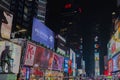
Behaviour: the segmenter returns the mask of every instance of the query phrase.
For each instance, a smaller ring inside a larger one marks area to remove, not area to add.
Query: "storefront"
[[[28,67],[29,69],[29,80],[50,80],[48,79],[57,80],[63,80],[63,73],[64,57],[62,56],[57,54],[49,49],[43,47],[39,45],[37,45],[31,42],[27,42],[27,45],[25,55],[24,66]]]
[[[30,79],[28,80],[46,80],[43,78],[45,78],[44,74],[44,70],[40,69],[40,67],[33,67],[35,68],[31,68],[30,71]]]
[[[50,70],[46,70],[45,75],[45,80],[63,80],[64,77],[63,72],[55,71]]]

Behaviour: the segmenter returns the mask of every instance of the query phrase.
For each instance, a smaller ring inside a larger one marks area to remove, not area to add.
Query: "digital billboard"
[[[17,79],[17,75],[15,74],[0,74],[0,80],[16,80]]]
[[[12,26],[13,15],[9,12],[5,10],[0,8],[0,35],[1,37],[6,39],[10,39],[10,37]]]
[[[54,47],[54,34],[52,30],[51,30],[42,23],[41,22],[39,19],[35,18],[33,20],[32,33],[32,40],[40,43],[43,44],[48,47],[53,49]]]
[[[113,70],[113,60],[111,58],[108,62],[108,75],[112,75],[111,74]]]
[[[56,54],[55,52],[54,54],[54,58],[52,68],[54,70],[61,70],[59,71],[63,70],[64,61],[64,57],[61,56]]]
[[[114,35],[113,35],[107,46],[108,48],[108,59],[112,58],[112,57],[120,51],[120,26]]]
[[[35,54],[34,65],[37,64],[42,68],[47,68],[51,69],[52,68],[52,64],[54,56],[55,55],[51,52],[53,51],[51,51],[46,48],[40,47],[42,46],[37,46],[36,53]]]
[[[67,58],[64,58],[64,72],[68,72],[68,64],[69,58],[65,57]]]
[[[50,50],[46,48],[39,46],[37,46],[35,54],[34,63],[35,66],[36,64],[40,67],[46,69],[60,70],[62,70],[63,69],[64,57],[63,57],[59,55],[58,55]]]
[[[72,61],[72,67],[75,68],[76,68],[76,56],[75,52],[71,49],[70,50],[70,58]]]
[[[117,71],[120,70],[120,54],[119,54],[113,57],[113,71]]]
[[[36,45],[30,42],[27,42],[27,46],[25,54],[25,58],[24,65],[29,66],[33,66],[35,53],[36,51]]]
[[[10,73],[10,72],[14,73],[18,73],[19,71],[20,62],[21,54],[21,46],[18,45],[7,41],[0,41],[0,60],[1,64],[2,72]]]
[[[63,55],[66,55],[67,49],[66,45],[66,41],[62,36],[58,34],[56,37],[57,40],[56,41],[57,45],[56,43],[57,47],[56,48],[57,53],[59,53]]]

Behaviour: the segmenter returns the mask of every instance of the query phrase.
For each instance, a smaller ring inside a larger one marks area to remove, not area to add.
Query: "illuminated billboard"
[[[63,70],[64,59],[65,58],[61,56],[46,48],[39,46],[37,46],[35,54],[34,63],[35,66],[36,64],[40,67],[44,69],[48,69],[59,70]]]
[[[111,58],[108,62],[108,75],[112,75],[111,74],[113,70],[113,60]]]
[[[56,49],[57,53],[59,53],[63,55],[66,55],[67,49],[66,45],[66,41],[65,38],[64,38],[60,35],[58,34],[56,37],[56,47],[57,45]]]
[[[113,35],[107,46],[108,48],[108,59],[112,58],[112,57],[120,51],[120,26],[114,35]]]
[[[19,72],[20,61],[21,55],[21,46],[18,45],[11,42],[5,41],[0,41],[0,59],[2,71],[3,72],[10,73],[8,72],[17,73]]]
[[[1,37],[6,39],[10,39],[10,36],[12,27],[13,15],[9,12],[5,10],[0,8],[0,35]]]
[[[100,75],[100,67],[99,62],[100,64],[99,59],[99,52],[95,53],[94,52],[95,62],[95,75]]]
[[[43,44],[49,48],[55,49],[54,48],[54,34],[52,30],[51,30],[42,23],[41,22],[39,19],[35,18],[33,20],[32,33],[32,40],[40,43]]]
[[[67,58],[64,58],[64,72],[68,72],[68,64],[69,58],[65,57]]]
[[[76,68],[76,56],[75,52],[71,49],[70,50],[70,60],[72,60],[72,68]]]
[[[119,54],[113,57],[113,71],[117,71],[120,70],[120,54]]]
[[[53,52],[49,50],[46,48],[39,46],[37,46],[36,53],[35,53],[34,66],[36,64],[40,66],[42,68],[48,69],[52,69],[52,65],[54,57],[54,56]]]
[[[29,66],[33,66],[35,53],[36,51],[36,45],[30,42],[27,42],[27,46],[25,54],[25,58],[24,65]]]
[[[60,56],[61,55],[54,54],[54,58],[52,67],[54,71],[55,70],[61,70],[59,71],[63,70],[64,61],[64,57]]]

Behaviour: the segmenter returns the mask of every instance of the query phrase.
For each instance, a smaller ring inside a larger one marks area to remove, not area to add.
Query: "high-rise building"
[[[40,19],[42,23],[43,22],[44,24],[45,20],[46,8],[46,2],[47,4],[46,0],[18,0],[20,1],[16,0],[11,0],[10,9],[14,14],[14,17],[13,24],[14,22],[13,27],[13,32],[23,29],[26,29],[27,31],[26,33],[18,35],[20,36],[21,35],[25,36],[26,35],[30,36],[31,34],[32,29],[33,17],[36,17]]]
[[[37,8],[37,15],[36,15],[41,21],[41,22],[45,23],[46,10],[46,8],[47,0],[36,0]]]
[[[0,0],[0,6],[8,10],[10,9],[10,4],[11,0]]]

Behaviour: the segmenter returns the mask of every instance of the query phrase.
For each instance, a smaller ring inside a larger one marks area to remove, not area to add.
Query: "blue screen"
[[[32,35],[32,40],[40,43],[43,44],[49,48],[54,49],[54,34],[52,30],[51,30],[42,23],[41,22],[39,19],[35,18],[33,20]]]

